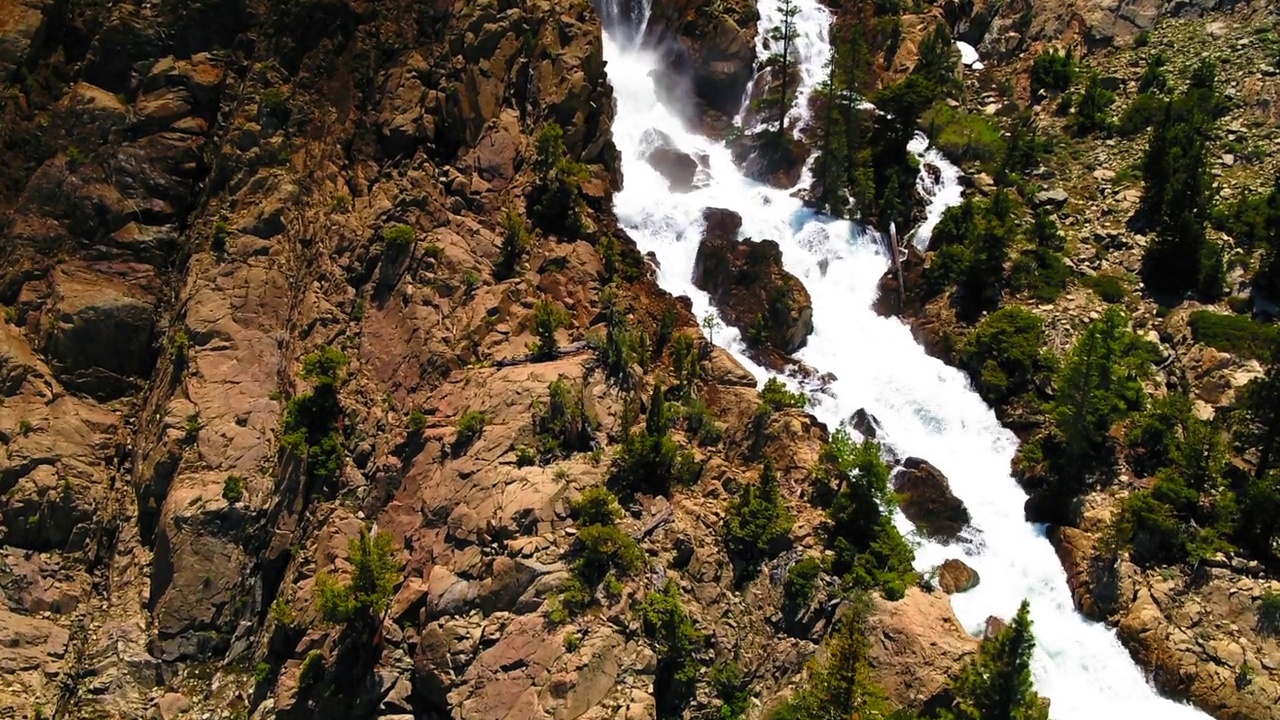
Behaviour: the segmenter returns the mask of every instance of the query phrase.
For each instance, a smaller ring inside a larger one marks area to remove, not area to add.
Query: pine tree
[[[1278,174],[1264,204],[1262,230],[1265,243],[1261,263],[1252,280],[1254,288],[1272,299],[1280,299],[1280,174]]]
[[[743,560],[748,569],[753,569],[768,557],[770,548],[789,533],[792,525],[792,519],[782,500],[777,474],[771,460],[765,459],[758,485],[747,485],[737,500],[731,504],[725,522],[724,530],[726,544],[732,553]]]
[[[1280,348],[1275,348],[1264,376],[1253,380],[1244,387],[1238,396],[1232,416],[1235,440],[1240,450],[1245,451],[1253,450],[1257,453],[1255,477],[1261,479],[1271,471],[1280,457],[1280,357],[1276,357]]]
[[[1082,489],[1091,474],[1107,468],[1113,459],[1107,452],[1108,434],[1112,425],[1130,412],[1141,408],[1144,392],[1142,381],[1150,371],[1150,355],[1143,342],[1129,331],[1123,314],[1114,307],[1090,325],[1068,354],[1057,381],[1057,398],[1052,409],[1054,429],[1062,449],[1053,459],[1054,476],[1061,490],[1074,493]]]
[[[764,115],[766,123],[776,123],[773,130],[776,137],[781,137],[786,131],[786,118],[795,90],[791,85],[791,75],[795,67],[794,48],[798,33],[795,20],[800,8],[790,0],[783,0],[780,10],[781,24],[770,29],[768,36],[773,51],[764,60],[764,67],[769,68],[776,77],[776,82],[770,84],[763,95],[756,100],[755,108]]]
[[[966,667],[953,689],[957,697],[956,705],[944,713],[947,720],[1047,720],[1049,709],[1034,690],[1030,666],[1035,644],[1029,612],[1029,604],[1024,599],[1012,623],[994,637],[984,641],[977,658]]]
[[[792,697],[783,711],[773,715],[793,720],[879,720],[890,717],[890,706],[883,691],[875,682],[869,660],[869,645],[864,632],[866,612],[865,602],[855,601],[839,625],[824,642],[825,655],[810,664],[808,674],[803,685]]]

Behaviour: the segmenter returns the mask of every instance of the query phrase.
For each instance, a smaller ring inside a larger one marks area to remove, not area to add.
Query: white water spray
[[[1010,618],[1023,598],[1029,599],[1038,643],[1033,665],[1037,691],[1051,699],[1051,716],[1057,720],[1149,719],[1153,720],[1206,719],[1200,712],[1157,695],[1108,627],[1088,621],[1074,610],[1063,570],[1041,527],[1026,523],[1023,514],[1025,494],[1008,474],[1017,439],[1000,425],[961,372],[927,356],[899,320],[878,317],[871,309],[878,280],[888,263],[879,234],[855,224],[822,216],[806,208],[787,191],[770,188],[744,178],[723,145],[687,131],[677,114],[660,103],[651,79],[657,56],[630,44],[623,48],[606,36],[605,54],[618,105],[613,131],[624,162],[625,186],[615,197],[616,215],[643,252],[653,251],[660,261],[659,283],[672,294],[690,296],[697,317],[713,310],[706,295],[692,286],[691,278],[705,207],[727,207],[743,217],[742,236],[779,241],[786,268],[803,281],[813,300],[815,330],[799,358],[837,379],[811,410],[832,428],[861,407],[878,417],[884,429],[884,439],[903,455],[921,456],[940,467],[971,512],[978,542],[947,547],[924,541],[917,551],[917,566],[924,570],[960,553],[982,575],[979,587],[951,598],[958,618],[977,635],[989,614]],[[646,129],[662,130],[683,152],[708,159],[697,175],[707,184],[688,194],[671,194],[664,179],[642,160]],[[803,83],[799,96],[805,98],[819,79],[830,50],[827,38],[830,15],[816,0],[795,0],[799,6],[797,54]],[[939,170],[937,177],[922,178],[920,188],[932,198],[927,220],[916,232],[914,242],[922,247],[944,208],[960,201],[959,171],[920,139],[912,149]],[[746,359],[738,332],[730,328],[715,337],[763,382],[769,373]],[[780,18],[777,0],[760,0],[762,37]],[[800,103],[791,113],[797,122],[807,121],[807,107]]]

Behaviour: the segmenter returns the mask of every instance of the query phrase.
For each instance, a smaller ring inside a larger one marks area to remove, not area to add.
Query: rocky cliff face
[[[658,289],[609,212],[620,169],[609,135],[613,104],[602,57],[600,23],[587,2],[362,2],[358,0],[123,2],[0,0],[0,301],[6,309],[0,341],[0,703],[24,717],[171,717],[185,707],[220,717],[652,718],[655,659],[632,610],[639,596],[670,574],[708,640],[699,661],[737,660],[763,697],[785,685],[811,654],[833,619],[822,594],[800,622],[781,613],[781,577],[814,537],[818,514],[798,499],[826,430],[800,411],[777,413],[767,428],[748,430],[758,404],[754,380],[725,353],[704,344],[686,307]],[[603,448],[622,437],[649,385],[672,373],[662,349],[627,369],[628,384],[609,379],[585,340],[605,327],[602,286],[615,278],[612,300],[634,328],[696,337],[708,406],[727,429],[722,443],[695,451],[704,471],[694,491],[631,501],[622,526],[642,543],[648,569],[598,611],[563,626],[548,622],[549,598],[568,578],[564,556],[574,540],[567,502],[609,472],[599,453],[530,465],[531,412],[557,378],[578,386],[599,427],[591,443]],[[726,497],[771,456],[798,515],[793,551],[741,588],[717,534]],[[404,572],[382,626],[359,642],[317,616],[317,574],[348,574],[347,541],[369,522],[390,533]],[[503,209],[523,214],[534,184],[535,135],[552,122],[562,125],[569,161],[582,163],[580,227],[540,234],[514,265],[503,258]],[[314,384],[300,379],[303,357],[324,346],[344,353],[330,437],[304,452],[279,437]],[[915,631],[952,636],[945,663],[915,667],[936,686],[972,648],[938,595],[921,595],[929,609]],[[546,301],[563,310],[554,353],[529,353]],[[713,59],[702,90],[742,71],[737,53],[732,69]],[[910,653],[886,652],[877,669],[892,677]],[[460,419],[482,412],[482,429],[461,441]],[[889,688],[900,703],[920,702],[913,682]],[[714,704],[706,689],[691,712]]]

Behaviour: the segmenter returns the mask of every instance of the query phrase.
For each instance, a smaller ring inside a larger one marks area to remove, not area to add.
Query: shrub
[[[460,416],[456,426],[453,447],[455,453],[462,452],[472,444],[480,436],[484,429],[486,421],[486,414],[480,411],[465,410]]]
[[[202,427],[202,423],[198,414],[193,413],[187,416],[184,427],[184,441],[188,444],[194,444],[198,438],[199,433]]]
[[[1018,237],[1018,228],[1014,220],[1015,200],[1012,194],[1000,189],[988,201],[967,199],[960,205],[946,209],[934,232],[933,241],[940,246],[925,276],[926,287],[933,293],[941,293],[954,286],[958,290],[955,302],[963,315],[973,316],[982,310],[998,304],[1004,285],[1004,269],[1009,247]]]
[[[674,582],[668,579],[662,589],[649,594],[639,608],[644,633],[653,643],[658,659],[654,683],[654,697],[659,699],[659,712],[661,716],[676,715],[688,702],[694,691],[700,665],[696,657],[697,650],[703,642],[703,634],[697,630],[681,602],[679,591]]]
[[[1130,468],[1140,477],[1154,476],[1158,470],[1172,462],[1174,448],[1178,440],[1178,434],[1190,419],[1192,409],[1189,397],[1185,394],[1170,392],[1154,401],[1129,427],[1125,436],[1125,445],[1127,450]]]
[[[272,673],[272,669],[270,665],[264,661],[260,661],[255,665],[254,672],[254,678],[256,683],[266,683],[271,677]]]
[[[580,636],[574,632],[568,632],[564,637],[562,642],[565,652],[572,653],[579,649],[582,641]]]
[[[730,661],[714,665],[711,670],[709,679],[716,696],[721,702],[720,720],[739,720],[745,716],[750,704],[751,698],[750,686],[737,663]]]
[[[1223,314],[1207,310],[1196,310],[1190,314],[1189,323],[1193,339],[1221,351],[1252,359],[1267,358],[1270,350],[1280,339],[1280,335],[1275,326],[1258,322],[1248,317]]]
[[[294,397],[287,403],[282,420],[281,446],[306,459],[310,477],[325,481],[335,478],[341,469],[344,455],[341,438],[338,432],[338,422],[341,412],[338,394],[338,387],[348,360],[344,354],[334,348],[326,346],[304,357],[300,377],[315,384],[312,390]]]
[[[299,688],[309,688],[324,677],[326,670],[323,653],[318,650],[312,650],[305,657],[300,666],[298,680]]]
[[[534,328],[537,340],[529,345],[529,349],[537,359],[548,359],[554,356],[557,347],[556,332],[561,328],[567,325],[569,321],[568,313],[558,304],[551,300],[541,299],[535,303],[534,312]]]
[[[265,88],[260,97],[260,103],[263,109],[268,113],[273,115],[277,115],[287,107],[287,99],[284,93],[280,88]]]
[[[409,431],[414,434],[420,434],[427,428],[427,417],[425,413],[418,409],[414,409],[409,413],[407,425]]]
[[[651,396],[644,429],[629,432],[613,460],[611,475],[612,480],[629,489],[645,489],[660,493],[667,493],[673,483],[691,484],[697,480],[702,469],[691,451],[680,449],[668,434],[669,420],[661,386],[655,383]]]
[[[577,237],[583,230],[581,186],[588,176],[587,167],[569,158],[564,143],[563,129],[555,122],[545,125],[535,140],[536,152],[533,168],[537,180],[531,196],[532,204],[530,215],[543,227],[570,237]]]
[[[532,245],[532,237],[526,226],[525,221],[514,208],[509,206],[504,209],[502,217],[503,235],[500,251],[500,259],[497,268],[499,277],[505,279],[513,276],[520,265],[521,261]]]
[[[1114,93],[1104,88],[1100,76],[1097,72],[1089,72],[1085,85],[1075,103],[1075,111],[1072,124],[1077,133],[1084,134],[1109,130],[1112,124],[1109,111],[1115,99]]]
[[[784,583],[784,597],[787,604],[794,608],[803,608],[808,606],[816,591],[818,582],[823,570],[822,562],[814,556],[806,556],[793,564],[788,568]]]
[[[245,489],[244,477],[234,474],[230,474],[225,477],[222,492],[222,496],[228,503],[235,503],[242,499]]]
[[[1260,632],[1273,636],[1280,635],[1280,594],[1269,590],[1264,592],[1259,601],[1257,611],[1257,627]]]
[[[615,495],[606,488],[599,486],[589,488],[571,505],[571,509],[577,521],[580,526],[597,525],[613,525],[622,517],[623,513]]]
[[[270,617],[278,624],[285,627],[293,627],[295,620],[295,614],[292,607],[285,598],[281,595],[274,600],[270,608]]]
[[[32,422],[25,418],[23,418],[18,421],[17,428],[18,434],[22,436],[30,435],[34,430],[34,426]]]
[[[397,224],[388,228],[383,231],[383,238],[390,248],[403,248],[409,246],[415,241],[416,233],[412,227],[402,224]]]
[[[1075,64],[1069,53],[1062,53],[1054,48],[1037,56],[1033,62],[1031,73],[1031,88],[1033,94],[1043,90],[1061,93],[1069,89],[1075,74]]]
[[[348,546],[348,560],[352,567],[350,579],[344,584],[327,573],[318,574],[316,582],[319,615],[325,622],[339,624],[353,622],[364,624],[374,624],[380,619],[390,602],[400,578],[402,567],[395,557],[392,536],[384,531],[372,536],[366,527],[361,529],[359,536],[350,540]]]
[[[534,402],[534,427],[539,450],[543,457],[550,459],[588,450],[593,443],[595,420],[587,410],[582,392],[561,377],[548,384],[548,397],[545,405]]]
[[[893,506],[894,499],[889,487],[889,469],[881,458],[878,443],[869,439],[855,445],[847,428],[841,426],[833,434],[821,457],[824,471],[841,478],[840,489],[828,511],[827,541],[834,554],[831,569],[851,587],[861,589],[881,588],[889,599],[896,599],[905,591],[906,581],[914,575],[912,568],[914,553],[893,523],[891,514],[885,509]]]
[[[790,408],[804,408],[807,404],[807,398],[801,393],[789,391],[783,383],[777,377],[770,377],[760,392],[760,400],[774,411]]]
[[[1115,127],[1117,134],[1123,137],[1131,137],[1146,131],[1157,123],[1164,114],[1167,101],[1154,94],[1144,92],[1136,97],[1122,113]]]
[[[1128,290],[1124,278],[1116,274],[1102,273],[1090,277],[1084,282],[1100,299],[1109,304],[1121,303],[1128,295]]]
[[[943,103],[937,103],[924,114],[922,121],[932,142],[950,158],[986,164],[998,163],[1004,156],[1006,148],[1001,129],[984,115],[966,112]]]
[[[1027,292],[1038,302],[1049,303],[1057,299],[1065,289],[1072,274],[1071,270],[1060,253],[1044,248],[1036,248],[1023,251],[1013,263],[1010,275],[1010,286],[1016,292]]]
[[[527,445],[521,444],[516,447],[516,467],[521,468],[528,467],[536,464],[539,461],[537,455],[533,449]]]
[[[480,275],[475,271],[471,269],[466,269],[462,275],[462,280],[464,292],[468,295],[472,294],[479,286],[481,282]]]
[[[723,530],[726,544],[730,554],[742,560],[749,572],[770,556],[770,552],[774,545],[788,536],[792,526],[792,518],[784,504],[779,490],[777,474],[771,461],[766,458],[758,485],[747,485],[736,500],[729,506]]]
[[[574,562],[575,573],[588,587],[595,588],[611,571],[626,576],[633,575],[643,567],[644,553],[632,538],[614,524],[604,525],[590,525],[580,528],[575,538],[577,556]]]
[[[1053,359],[1045,353],[1046,339],[1042,322],[1036,314],[1019,307],[1006,307],[986,316],[965,339],[960,349],[960,362],[973,381],[980,395],[992,405],[1001,405],[1035,389],[1037,382],[1053,371]]]

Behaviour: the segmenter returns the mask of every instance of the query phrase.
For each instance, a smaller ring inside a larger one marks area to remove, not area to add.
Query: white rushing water
[[[878,279],[889,264],[879,235],[854,224],[821,216],[806,208],[787,191],[773,189],[744,178],[722,145],[687,130],[673,111],[659,103],[651,76],[656,56],[629,44],[623,47],[606,37],[606,59],[618,106],[612,131],[624,164],[625,186],[615,197],[616,215],[643,251],[654,251],[660,262],[659,283],[672,294],[689,296],[699,317],[712,310],[706,295],[692,286],[691,277],[705,206],[731,209],[743,217],[743,237],[777,240],[782,248],[786,268],[803,282],[812,297],[815,329],[799,358],[836,379],[811,409],[832,428],[861,407],[878,417],[886,439],[902,456],[915,455],[931,461],[949,477],[953,491],[966,503],[973,517],[973,542],[947,547],[925,541],[917,550],[917,565],[922,570],[959,555],[981,574],[979,587],[951,598],[958,618],[974,635],[990,614],[1010,618],[1023,598],[1029,598],[1038,644],[1033,666],[1038,691],[1052,700],[1051,717],[1062,720],[1207,718],[1196,710],[1159,697],[1107,627],[1086,620],[1074,610],[1062,568],[1041,527],[1024,522],[1024,494],[1008,472],[1017,441],[974,392],[963,374],[926,355],[900,320],[878,317],[872,310]],[[654,134],[649,129],[661,130],[684,152],[707,159],[698,176],[703,186],[688,194],[672,194],[663,178],[641,159]],[[804,96],[818,79],[830,51],[827,42],[828,12],[815,0],[796,0],[800,7],[797,57],[803,66]],[[918,139],[915,150],[941,169],[939,178],[923,178],[920,187],[932,197],[929,220],[914,238],[921,246],[944,208],[959,201],[958,171]],[[737,330],[716,332],[715,341],[729,349],[763,382],[768,373],[745,358]],[[762,36],[780,17],[776,0],[761,0]],[[803,123],[806,109],[798,107],[791,116]]]

